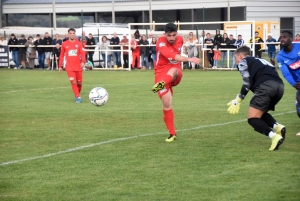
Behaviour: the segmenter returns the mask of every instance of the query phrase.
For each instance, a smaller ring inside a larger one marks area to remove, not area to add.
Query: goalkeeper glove
[[[228,109],[227,111],[231,114],[237,114],[239,111],[242,99],[239,97],[239,95],[237,95],[237,97],[233,100],[232,100],[226,105],[230,107]]]

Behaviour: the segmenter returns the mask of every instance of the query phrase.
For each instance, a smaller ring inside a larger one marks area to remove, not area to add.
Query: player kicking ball
[[[237,114],[239,111],[241,102],[250,90],[254,93],[250,102],[250,106],[248,112],[248,122],[254,129],[256,131],[271,138],[271,145],[269,149],[270,151],[277,150],[283,142],[285,138],[286,128],[275,120],[268,112],[270,110],[275,110],[275,106],[282,98],[284,91],[284,86],[282,81],[273,65],[267,61],[263,59],[252,57],[250,55],[250,48],[246,46],[242,46],[236,50],[234,54],[238,65],[239,70],[243,78],[243,85],[240,92],[234,100],[230,101],[227,105],[229,106],[228,111],[231,114]]]
[[[157,93],[162,102],[163,108],[163,118],[166,126],[170,134],[168,138],[164,141],[169,142],[173,142],[176,138],[176,133],[174,125],[174,116],[172,108],[172,100],[173,92],[172,87],[177,85],[180,83],[182,76],[182,72],[180,62],[193,62],[196,64],[200,64],[200,60],[196,57],[190,58],[181,56],[181,49],[183,45],[183,38],[177,35],[177,26],[173,23],[169,23],[165,25],[165,31],[164,36],[160,37],[157,42],[156,45],[157,58],[155,62],[154,68],[155,80],[155,84],[152,89],[153,93]]]
[[[300,43],[292,43],[293,39],[293,34],[289,31],[283,31],[280,38],[281,38],[280,42],[283,48],[279,53],[277,57],[278,64],[282,73],[284,77],[296,90],[296,109],[298,117],[300,118]],[[300,132],[296,134],[296,136],[300,136]]]
[[[82,86],[82,68],[84,67],[85,61],[85,53],[83,50],[82,43],[76,39],[76,32],[74,28],[70,28],[68,31],[69,36],[69,40],[65,41],[62,45],[59,62],[59,72],[62,73],[62,65],[64,58],[65,55],[66,59],[66,64],[65,69],[67,73],[76,99],[76,103],[81,103],[82,101],[80,94]]]

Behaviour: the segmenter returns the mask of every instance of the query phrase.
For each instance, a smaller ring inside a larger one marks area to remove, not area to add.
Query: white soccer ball
[[[92,104],[96,106],[102,106],[106,104],[108,100],[108,93],[104,88],[100,87],[96,87],[92,89],[89,94],[89,99]]]

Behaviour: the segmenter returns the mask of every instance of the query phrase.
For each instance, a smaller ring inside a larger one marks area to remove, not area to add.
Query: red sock
[[[166,85],[170,84],[172,82],[173,78],[173,77],[169,75],[165,75],[162,80],[164,81]]]
[[[164,119],[166,126],[168,130],[171,135],[176,135],[174,124],[174,115],[172,109],[168,110],[163,110],[164,115]]]
[[[78,90],[80,94],[82,87],[82,85],[81,84],[77,84]]]
[[[76,97],[76,98],[80,97],[79,90],[77,84],[71,84],[72,88],[73,91]]]

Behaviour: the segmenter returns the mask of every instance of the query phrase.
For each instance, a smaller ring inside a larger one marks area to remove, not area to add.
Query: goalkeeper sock
[[[162,80],[163,81],[165,82],[165,85],[167,85],[171,83],[173,79],[173,77],[169,75],[165,75]]]
[[[264,113],[261,118],[261,120],[262,120],[271,128],[275,125],[277,125],[278,124],[274,118],[268,113]]]
[[[175,135],[176,134],[174,124],[174,115],[172,109],[168,110],[163,110],[164,117],[163,118],[166,126],[168,130],[171,135]]]
[[[71,83],[72,89],[76,97],[76,98],[80,97],[80,96],[77,84],[75,83],[73,83],[75,84]]]
[[[258,118],[250,118],[249,117],[248,122],[254,129],[256,131],[267,136],[269,136],[270,132],[274,132],[273,131],[262,119]]]

